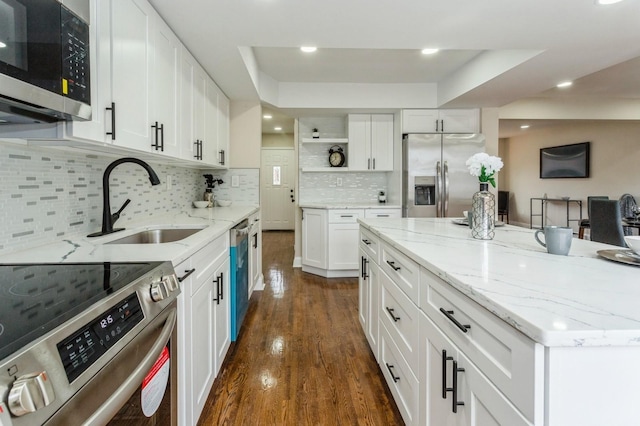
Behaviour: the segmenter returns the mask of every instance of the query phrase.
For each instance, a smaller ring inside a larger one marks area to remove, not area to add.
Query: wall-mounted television
[[[543,148],[540,149],[540,178],[588,178],[590,171],[590,142],[583,142],[574,144]]]

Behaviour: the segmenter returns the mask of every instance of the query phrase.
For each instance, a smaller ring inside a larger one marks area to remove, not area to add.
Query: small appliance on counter
[[[386,203],[386,196],[384,191],[379,191],[378,198],[379,203]]]
[[[225,183],[220,179],[214,179],[213,174],[204,174],[203,176],[205,177],[207,186],[203,195],[203,200],[209,203],[207,207],[210,208],[214,206],[214,195],[212,191],[216,183],[220,184]]]

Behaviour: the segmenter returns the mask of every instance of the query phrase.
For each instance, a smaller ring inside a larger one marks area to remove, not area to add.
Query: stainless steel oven
[[[176,310],[179,285],[170,262],[148,262],[144,263],[111,263],[20,265],[0,265],[0,425],[177,425],[177,385]]]
[[[0,0],[0,111],[18,116],[26,116],[41,121],[53,121],[68,118],[91,119],[89,39],[89,0]]]

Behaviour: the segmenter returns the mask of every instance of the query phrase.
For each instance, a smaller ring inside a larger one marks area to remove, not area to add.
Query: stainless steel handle
[[[120,409],[125,404],[140,385],[158,358],[161,352],[169,340],[174,329],[176,318],[176,308],[172,308],[168,315],[164,326],[160,335],[156,340],[146,356],[142,361],[115,392],[86,420],[85,424],[107,424]]]
[[[441,217],[442,205],[441,201],[443,196],[442,180],[441,173],[441,164],[439,160],[436,165],[436,201],[437,199],[436,206],[436,217]]]
[[[444,202],[443,215],[444,217],[448,216],[448,212],[449,192],[449,182],[448,167],[448,163],[446,160],[444,163],[444,177],[443,182],[444,198]]]

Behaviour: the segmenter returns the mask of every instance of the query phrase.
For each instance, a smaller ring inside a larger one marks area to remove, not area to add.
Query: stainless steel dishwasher
[[[230,289],[231,297],[230,301],[231,307],[231,340],[236,341],[244,318],[248,309],[249,277],[249,247],[248,242],[249,226],[248,221],[246,219],[230,230]]]

